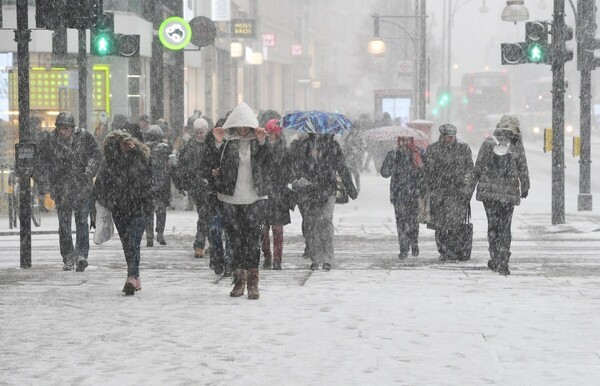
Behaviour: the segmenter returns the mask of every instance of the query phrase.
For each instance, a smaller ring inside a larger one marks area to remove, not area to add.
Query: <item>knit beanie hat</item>
[[[457,132],[457,128],[453,125],[449,123],[445,123],[447,124],[443,124],[439,127],[439,131],[441,135],[454,136],[456,136]]]

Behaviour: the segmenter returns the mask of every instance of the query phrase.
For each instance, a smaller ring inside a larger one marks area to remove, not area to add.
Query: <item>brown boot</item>
[[[259,299],[259,292],[258,288],[259,276],[259,270],[257,269],[252,269],[248,270],[248,282],[247,286],[248,292],[248,299]]]
[[[246,287],[247,271],[240,269],[236,269],[233,274],[233,281],[234,287],[230,293],[230,297],[239,297],[244,295],[245,287]]]

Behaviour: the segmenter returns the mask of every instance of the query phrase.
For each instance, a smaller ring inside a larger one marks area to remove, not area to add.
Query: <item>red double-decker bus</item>
[[[510,94],[508,73],[504,71],[488,71],[484,72],[470,72],[463,75],[461,86],[461,107],[460,111],[461,119],[466,130],[466,136],[477,141],[493,133],[493,129],[490,125],[490,118],[510,111]]]

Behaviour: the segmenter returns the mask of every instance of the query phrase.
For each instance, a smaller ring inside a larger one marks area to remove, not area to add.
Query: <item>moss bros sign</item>
[[[251,19],[231,19],[231,36],[235,38],[256,38],[256,29],[255,20]]]

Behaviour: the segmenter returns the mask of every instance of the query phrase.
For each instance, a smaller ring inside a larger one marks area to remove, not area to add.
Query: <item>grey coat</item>
[[[471,193],[477,187],[476,199],[479,201],[492,201],[515,205],[519,205],[522,196],[527,196],[530,185],[527,162],[524,147],[520,138],[511,140],[510,153],[502,156],[496,155],[493,150],[497,143],[491,138],[487,138],[483,143],[480,149],[470,182]],[[493,135],[503,141],[505,135],[502,130],[497,130]]]

